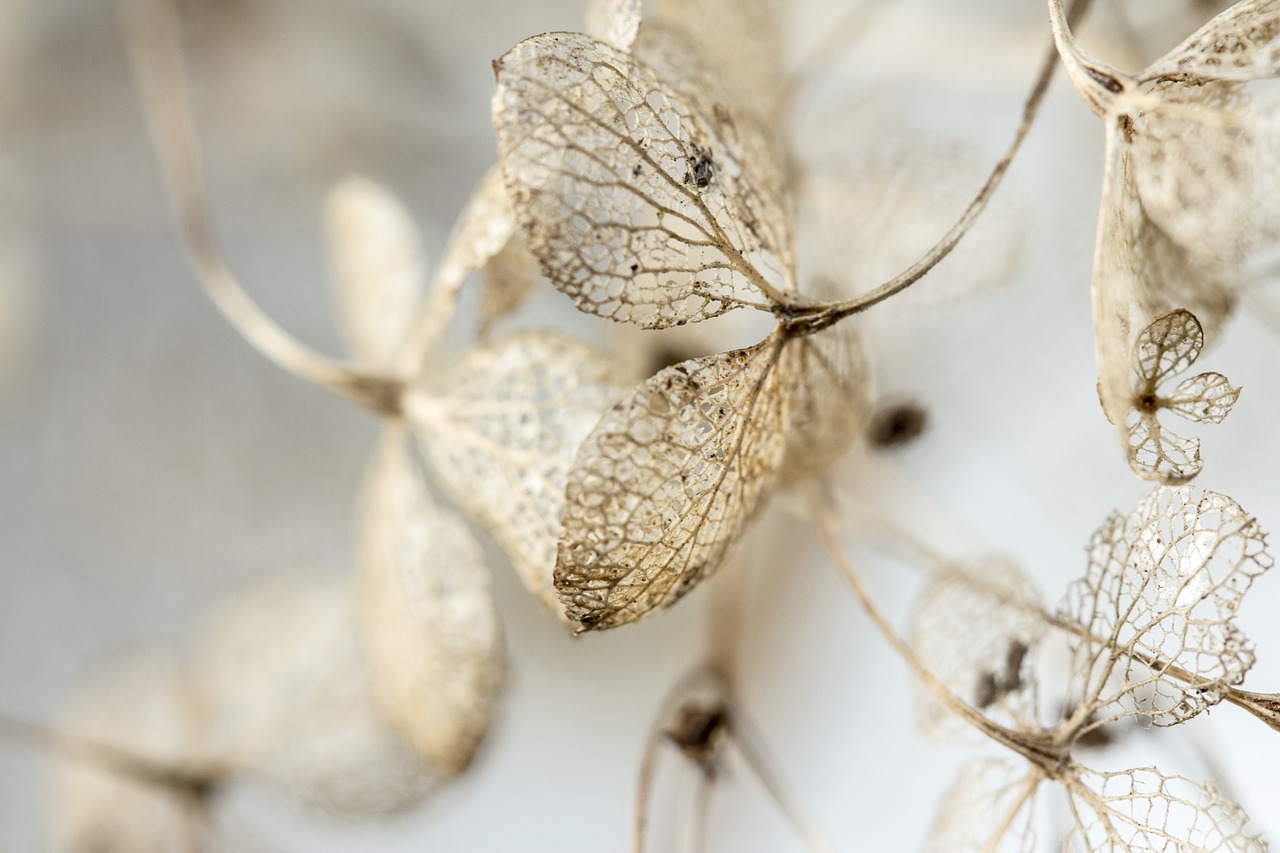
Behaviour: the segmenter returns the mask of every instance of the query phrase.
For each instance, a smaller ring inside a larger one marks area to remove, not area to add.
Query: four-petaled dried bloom
[[[1093,304],[1101,402],[1109,420],[1125,435],[1130,413],[1129,358],[1134,337],[1158,317],[1181,307],[1193,312],[1213,338],[1249,277],[1248,261],[1276,230],[1276,166],[1280,161],[1280,135],[1275,130],[1276,104],[1266,103],[1246,84],[1280,74],[1280,11],[1271,0],[1244,0],[1214,19],[1164,57],[1135,76],[1119,72],[1083,54],[1069,29],[1061,0],[1048,2],[1059,52],[1075,86],[1105,124],[1106,166],[1094,267]],[[1199,469],[1186,444],[1173,449],[1173,458],[1161,459],[1157,442],[1146,449],[1141,464],[1172,480],[1187,479]]]
[[[1136,474],[1147,479],[1157,479],[1167,483],[1185,482],[1201,471],[1200,442],[1198,438],[1184,438],[1162,427],[1156,416],[1162,410],[1167,410],[1184,418],[1201,423],[1218,423],[1224,419],[1239,396],[1240,389],[1232,386],[1224,375],[1214,372],[1202,373],[1183,380],[1171,389],[1164,389],[1166,383],[1189,368],[1198,359],[1204,343],[1204,335],[1198,319],[1188,311],[1180,309],[1159,317],[1139,334],[1135,344],[1133,358],[1137,380],[1134,386],[1130,413],[1126,421],[1129,440],[1129,463]]]

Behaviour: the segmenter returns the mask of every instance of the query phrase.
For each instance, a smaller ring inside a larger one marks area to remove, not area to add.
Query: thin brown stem
[[[884,638],[909,667],[922,685],[946,707],[989,738],[1021,755],[1055,777],[1068,757],[1064,751],[1054,745],[1023,733],[1011,731],[989,720],[978,711],[958,697],[919,659],[914,650],[896,631],[875,602],[849,557],[839,542],[826,504],[811,495],[811,512],[814,526],[833,563],[854,593],[863,609]]]
[[[396,412],[402,382],[398,378],[363,372],[321,355],[287,333],[256,305],[231,273],[220,250],[209,210],[200,152],[187,86],[178,13],[171,0],[118,0],[126,41],[150,136],[158,157],[176,221],[191,263],[208,296],[246,340],[270,360],[299,377],[339,393],[379,413]]]
[[[1009,146],[990,173],[986,181],[957,221],[927,253],[901,273],[872,291],[844,301],[783,312],[782,321],[798,335],[819,331],[847,317],[865,310],[903,291],[922,278],[955,248],[984,210],[1002,181],[1032,127],[1059,63],[1058,48],[1051,42],[1025,103],[1020,122]],[[1078,0],[1071,7],[1069,17],[1074,23],[1083,16],[1092,0]]]

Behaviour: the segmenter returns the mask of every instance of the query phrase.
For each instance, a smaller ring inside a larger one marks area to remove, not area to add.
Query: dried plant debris
[[[1179,309],[1159,317],[1137,336],[1133,357],[1137,380],[1133,390],[1131,410],[1126,423],[1129,437],[1129,460],[1133,471],[1144,478],[1176,483],[1191,479],[1202,469],[1199,438],[1185,438],[1163,428],[1156,416],[1162,410],[1167,410],[1186,419],[1202,423],[1220,423],[1239,397],[1240,389],[1232,386],[1224,375],[1214,372],[1202,373],[1188,378],[1162,393],[1163,386],[1194,364],[1203,348],[1204,336],[1200,323],[1191,312]]]
[[[340,325],[349,352],[363,362],[380,367],[394,367],[422,299],[426,276],[426,262],[417,227],[399,201],[380,185],[364,178],[350,177],[331,189],[327,205],[328,236]]]
[[[456,501],[487,528],[507,552],[529,591],[550,610],[560,610],[552,579],[565,496],[575,452],[606,411],[624,396],[633,379],[622,371],[607,352],[552,332],[521,332],[472,350],[451,367],[434,396],[423,390],[405,402],[425,455]]]
[[[1280,155],[1280,136],[1274,128],[1278,105],[1249,83],[1280,73],[1280,28],[1275,3],[1244,0],[1216,17],[1171,52],[1134,77],[1085,56],[1068,30],[1060,0],[1050,0],[1055,39],[1073,83],[1104,123],[1106,134],[1106,166],[1095,259],[1093,297],[1102,404],[1108,417],[1124,433],[1129,414],[1129,356],[1135,335],[1162,315],[1181,307],[1195,314],[1208,337],[1214,337],[1250,276],[1247,262],[1268,235],[1276,233],[1275,183]]]
[[[770,148],[766,142],[745,140],[755,125],[736,121],[723,103],[703,109],[643,62],[584,34],[555,33],[526,39],[497,61],[494,113],[502,165],[518,220],[546,276],[584,311],[653,329],[703,320],[746,305],[769,311],[794,287],[793,245],[786,200],[776,194],[782,182],[771,175],[778,161],[758,155]],[[683,80],[684,87],[699,87],[698,80]]]
[[[233,775],[251,780],[308,809],[348,818],[365,818],[404,811],[418,806],[438,783],[441,773],[424,766],[411,746],[386,721],[377,703],[359,632],[351,588],[346,584],[309,576],[293,575],[270,579],[219,610],[197,637],[190,667],[199,717],[197,734],[203,747]]]
[[[891,401],[880,405],[872,412],[866,431],[868,444],[876,448],[889,449],[899,447],[912,442],[923,434],[929,422],[927,410],[918,403],[907,401]]]
[[[568,615],[584,630],[615,627],[672,604],[718,566],[760,504],[779,471],[786,446],[789,398],[783,390],[793,381],[796,364],[783,336],[773,336],[755,347],[688,361],[658,373],[607,414],[577,452],[569,478],[564,511],[564,534],[559,546],[555,582]]]
[[[191,781],[200,778],[193,707],[177,666],[156,657],[135,655],[105,666],[78,691],[58,720],[58,728],[69,736],[122,751],[115,761],[63,758],[54,763],[51,849],[60,853],[134,853],[151,850],[197,851],[200,847],[203,788],[197,784],[181,785],[180,770],[189,769]],[[174,769],[171,781],[145,770],[165,767]]]
[[[911,637],[920,659],[954,693],[989,717],[1011,728],[1030,730],[1036,726],[1036,683],[1031,670],[1034,652],[1047,628],[1039,592],[1016,565],[1004,560],[994,559],[967,566],[955,566],[935,573],[915,606]],[[932,737],[955,737],[971,730],[929,694],[922,690],[917,705],[920,728]]]
[[[1255,659],[1251,645],[1233,622],[1235,611],[1254,578],[1273,564],[1258,523],[1228,497],[1207,491],[1197,498],[1190,485],[1177,488],[1157,487],[1129,516],[1112,515],[1090,542],[1088,574],[1072,586],[1060,609],[1063,617],[1084,630],[1073,638],[1073,716],[1085,729],[1126,716],[1138,716],[1160,727],[1184,722],[1222,699],[1229,689],[1240,684]]]
[[[503,630],[490,593],[488,571],[479,545],[462,519],[434,505],[412,458],[402,429],[387,429],[364,488],[359,527],[359,567],[363,628],[373,686],[383,711],[428,764],[450,777],[466,770],[486,732],[504,679]]]

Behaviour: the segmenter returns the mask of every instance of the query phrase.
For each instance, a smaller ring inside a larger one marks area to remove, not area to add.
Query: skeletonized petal
[[[991,560],[970,566],[956,566],[935,572],[915,607],[912,628],[913,644],[925,666],[939,677],[953,693],[997,722],[1022,730],[1034,730],[1036,723],[1036,686],[1033,667],[1035,653],[1046,627],[1040,593],[1015,564],[1000,560]],[[937,738],[972,732],[972,727],[961,721],[923,689],[917,701],[917,716],[925,733]]]
[[[450,236],[436,278],[436,287],[457,288],[468,275],[484,267],[486,263],[504,248],[515,232],[515,218],[508,199],[502,171],[496,166],[492,166],[477,184]]]
[[[586,14],[587,32],[593,36],[619,50],[625,51],[629,49],[636,38],[642,19],[641,0],[588,0]]]
[[[754,347],[683,362],[658,373],[607,414],[579,449],[569,478],[555,582],[568,616],[585,630],[616,627],[671,605],[703,578],[715,571],[767,494],[779,470],[785,448],[789,406],[787,389],[796,376],[784,338],[772,337]]]
[[[965,765],[950,789],[945,794],[922,850],[927,853],[1029,853],[1037,848],[1034,828],[1035,797],[1043,777],[1026,763],[1015,764],[999,759],[981,759]]]
[[[1075,826],[1063,849],[1067,851],[1118,853],[1213,853],[1220,851],[1259,853],[1268,849],[1264,841],[1249,830],[1249,817],[1239,805],[1220,796],[1215,786],[1179,776],[1166,776],[1153,766],[1106,774],[1076,766],[1074,774],[1064,781],[1071,799]]]
[[[1146,80],[1185,75],[1204,81],[1216,80],[1246,82],[1280,74],[1280,6],[1272,0],[1242,0],[1206,23],[1202,28],[1144,71],[1141,77]]]
[[[1196,317],[1188,311],[1180,309],[1158,317],[1138,334],[1135,345],[1134,362],[1143,387],[1154,389],[1168,379],[1184,372],[1197,360],[1203,347],[1204,335],[1200,324]]]
[[[327,200],[327,231],[341,328],[349,351],[359,360],[383,367],[394,364],[421,301],[427,266],[417,228],[408,212],[390,192],[376,182],[360,177],[349,177],[333,188]]]
[[[518,232],[513,233],[504,246],[489,259],[482,270],[482,289],[476,309],[477,317],[477,336],[482,340],[488,339],[496,323],[516,311],[533,292],[539,273],[537,260],[531,255],[525,245],[522,233]]]
[[[871,410],[871,370],[855,323],[847,321],[835,327],[792,344],[797,350],[797,376],[792,395],[787,451],[783,466],[784,476],[789,482],[821,474],[846,451],[864,428]]]
[[[1181,723],[1219,701],[1230,687],[1240,684],[1255,659],[1250,644],[1233,622],[1236,609],[1255,577],[1272,566],[1260,526],[1229,497],[1206,491],[1197,500],[1190,485],[1177,488],[1159,486],[1127,518],[1114,513],[1096,533],[1089,548],[1089,568],[1085,577],[1072,585],[1059,610],[1065,618],[1083,629],[1083,636],[1072,635],[1074,707],[1084,707],[1099,720],[1141,715],[1160,727]]]
[[[411,747],[385,719],[376,700],[359,631],[352,590],[346,582],[295,574],[270,578],[217,610],[197,637],[190,669],[201,715],[200,736],[212,755],[237,775],[243,775],[312,810],[349,818],[366,818],[417,807],[440,781],[438,772],[424,766]]]
[[[364,488],[359,525],[359,573],[364,637],[369,656],[371,681],[384,713],[430,765],[453,777],[466,769],[486,733],[504,679],[503,632],[489,589],[489,576],[480,547],[462,519],[434,505],[405,443],[406,437],[399,427],[387,429]]]
[[[1219,423],[1225,418],[1238,398],[1241,389],[1232,385],[1225,375],[1213,372],[1199,374],[1181,382],[1165,402],[1167,408],[1190,420],[1206,423]]]
[[[643,62],[582,34],[552,33],[525,40],[495,63],[494,117],[501,158],[516,215],[545,274],[584,311],[654,329],[702,320],[748,304],[768,310],[793,278],[788,245],[777,246],[774,229],[785,227],[765,217],[780,206],[758,187],[743,154],[722,131],[725,123],[696,109]]]
[[[438,397],[421,397],[408,413],[419,436],[423,451],[454,499],[492,534],[509,556],[527,588],[552,612],[561,611],[552,580],[564,504],[564,492],[575,452],[604,413],[625,395],[632,381],[609,353],[553,332],[521,332],[471,350],[452,367]]]
[[[1200,440],[1195,437],[1185,437],[1164,427],[1159,421],[1155,412],[1135,412],[1130,415],[1128,431],[1128,457],[1131,470],[1141,478],[1174,485],[1189,481],[1199,474],[1203,466],[1200,450]]]

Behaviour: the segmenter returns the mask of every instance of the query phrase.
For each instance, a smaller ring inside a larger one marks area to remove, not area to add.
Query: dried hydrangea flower
[[[1280,136],[1273,128],[1278,106],[1261,100],[1248,83],[1280,74],[1280,17],[1271,2],[1244,0],[1216,17],[1180,45],[1137,75],[1127,75],[1086,56],[1073,41],[1060,0],[1049,1],[1059,52],[1075,86],[1104,123],[1106,134],[1106,166],[1094,267],[1093,302],[1101,400],[1107,416],[1124,434],[1130,411],[1129,358],[1134,337],[1161,315],[1180,307],[1194,313],[1212,338],[1233,306],[1240,287],[1247,282],[1249,256],[1277,226],[1275,178],[1280,157]]]
[[[1070,711],[1052,727],[1041,728],[1023,705],[999,723],[984,714],[974,718],[988,734],[1028,759],[1025,764],[986,760],[970,764],[945,799],[926,850],[1035,850],[1034,803],[1042,781],[1055,780],[1069,799],[1073,825],[1064,850],[1264,850],[1266,845],[1249,831],[1247,815],[1210,785],[1146,768],[1103,774],[1076,763],[1071,752],[1100,727],[1115,720],[1133,716],[1163,726],[1182,723],[1228,695],[1254,661],[1251,648],[1232,620],[1253,579],[1272,565],[1261,531],[1233,500],[1208,491],[1196,499],[1191,487],[1157,487],[1128,517],[1113,515],[1094,536],[1087,576],[1072,585],[1053,622],[1066,631],[1073,662],[1068,687]],[[943,575],[931,585],[921,617],[934,627],[929,665],[949,687],[973,678],[963,662],[958,672],[938,669],[948,658],[937,647],[967,639],[969,629],[948,634],[938,606],[945,591],[972,606],[988,603],[988,618],[978,636],[1017,651],[1018,665],[1011,695],[1035,691],[1035,673],[1023,665],[1035,653],[1037,632],[1023,630],[1028,619],[1048,620],[1034,599],[1018,591],[1026,584],[1016,577],[991,580],[967,572]],[[1006,675],[1000,655],[987,658],[997,694]],[[980,700],[962,707],[969,716],[988,694],[980,680]]]
[[[1156,417],[1162,409],[1192,421],[1203,423],[1220,423],[1239,397],[1240,389],[1232,386],[1224,375],[1214,372],[1202,373],[1183,380],[1167,391],[1162,387],[1196,362],[1203,347],[1204,335],[1199,320],[1188,311],[1180,309],[1157,318],[1139,334],[1135,343],[1133,359],[1137,380],[1133,388],[1131,409],[1127,422],[1130,467],[1140,476],[1170,483],[1184,482],[1198,474],[1202,466],[1198,438],[1184,438],[1165,429]]]
[[[498,79],[493,109],[501,156],[517,217],[545,275],[584,311],[653,330],[694,323],[746,306],[778,316],[778,330],[757,346],[670,365],[607,413],[578,451],[569,476],[555,576],[556,588],[571,620],[583,630],[614,627],[668,606],[717,568],[778,479],[792,427],[818,442],[806,460],[827,459],[843,450],[858,429],[842,430],[823,393],[839,389],[841,402],[860,395],[866,373],[832,361],[849,347],[811,342],[800,326],[789,199],[772,139],[750,115],[735,112],[696,50],[678,35],[646,24],[629,54],[582,34],[554,33],[525,40],[494,64]],[[811,389],[805,370],[816,361],[821,361]],[[794,443],[798,471],[806,461]]]

